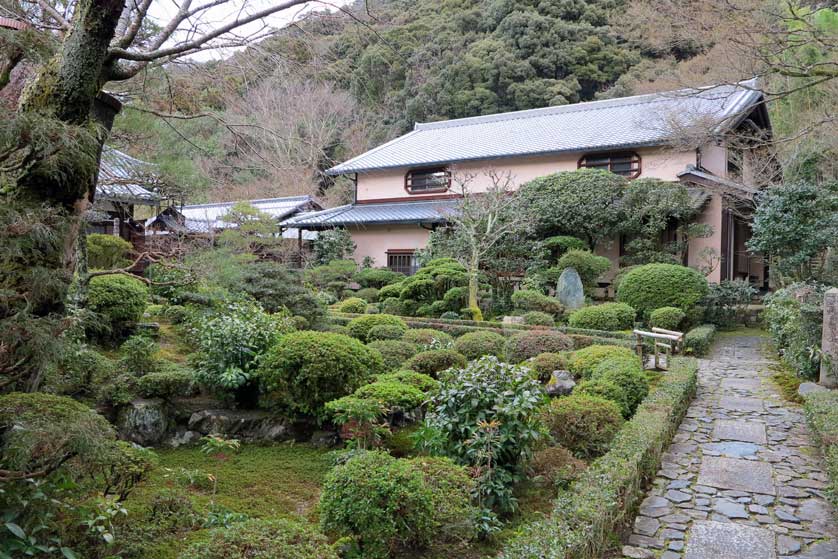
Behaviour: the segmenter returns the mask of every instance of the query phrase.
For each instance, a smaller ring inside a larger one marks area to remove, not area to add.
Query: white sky
[[[325,9],[334,10],[333,6],[346,5],[352,0],[329,0],[330,5],[317,2],[311,2],[278,12],[268,17],[239,28],[234,33],[239,36],[247,36],[264,33],[266,25],[276,28],[280,28],[299,18],[308,11]],[[242,14],[247,14],[270,7],[274,2],[267,0],[232,0],[226,4],[212,8],[206,11],[197,23],[200,29],[209,30],[213,29],[224,23],[234,20]],[[150,9],[149,14],[160,26],[165,25],[178,10],[179,0],[155,0]],[[237,49],[225,48],[200,52],[188,58],[201,61],[225,58]],[[199,0],[193,4],[198,5],[206,0]],[[185,21],[180,27],[190,27]],[[182,34],[174,38],[184,38]]]

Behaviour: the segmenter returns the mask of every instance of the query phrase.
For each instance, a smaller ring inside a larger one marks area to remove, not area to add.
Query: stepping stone
[[[733,523],[727,523],[712,521],[696,521],[692,525],[684,559],[774,559],[776,555],[774,543],[774,534],[770,530]]]
[[[765,424],[760,422],[725,420],[720,419],[716,421],[712,437],[721,440],[731,440],[759,444],[767,444]]]
[[[744,519],[749,518],[745,508],[742,504],[724,499],[719,499],[713,507],[715,511],[729,518],[735,519],[736,518]]]
[[[772,478],[772,469],[769,463],[759,461],[707,456],[703,459],[699,473],[698,484],[753,493],[768,494],[774,494],[775,490]]]
[[[764,411],[763,400],[756,398],[745,398],[726,396],[724,396],[719,399],[719,406],[728,410],[733,411],[760,412]]]
[[[759,378],[724,378],[721,383],[721,388],[724,390],[733,389],[748,390],[752,390],[760,387],[761,384]]]
[[[737,458],[749,456],[754,456],[760,448],[754,444],[745,442],[729,441],[730,442],[710,443],[701,446],[705,453],[711,455],[720,455]]]

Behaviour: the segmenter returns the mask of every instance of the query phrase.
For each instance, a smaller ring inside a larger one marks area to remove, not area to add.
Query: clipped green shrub
[[[169,305],[163,308],[163,316],[174,324],[179,324],[185,322],[189,316],[189,311],[186,307],[179,305]]]
[[[385,285],[379,289],[379,299],[383,301],[389,298],[399,299],[401,293],[402,287],[401,283],[397,281],[397,283]]]
[[[594,459],[606,453],[612,440],[623,425],[623,417],[618,406],[613,401],[583,393],[552,400],[543,412],[543,420],[556,444],[569,449],[576,457],[586,460]]]
[[[107,270],[126,267],[132,263],[128,256],[133,250],[131,243],[115,235],[95,233],[86,234],[87,255],[89,268]]]
[[[583,240],[572,236],[564,235],[559,235],[546,238],[541,241],[541,244],[550,251],[554,259],[558,259],[563,255],[570,250],[586,250],[589,248],[587,243]]]
[[[407,329],[402,338],[404,341],[416,344],[425,348],[443,348],[448,347],[453,344],[453,337],[449,334],[438,330],[427,328]]]
[[[338,310],[341,312],[359,314],[365,314],[367,306],[367,301],[358,297],[350,297],[339,303]]]
[[[814,392],[807,395],[804,402],[804,412],[815,439],[820,448],[826,464],[826,472],[829,478],[829,483],[826,494],[833,506],[838,506],[838,392],[832,391]]]
[[[705,324],[692,329],[687,332],[684,337],[684,350],[686,354],[697,356],[704,356],[709,352],[716,333],[716,329],[715,325],[709,324]]]
[[[381,312],[379,305],[371,303],[366,306],[365,314],[380,314]]]
[[[614,302],[580,308],[572,313],[568,319],[568,324],[574,328],[579,328],[610,331],[631,329],[634,325],[636,314],[635,310],[627,304]]]
[[[227,527],[210,530],[207,538],[193,544],[178,555],[178,559],[226,559],[239,558],[268,559],[338,559],[338,554],[326,538],[301,522],[275,518],[276,519],[253,519],[233,524]]]
[[[703,298],[708,290],[707,281],[703,275],[692,268],[671,264],[656,263],[636,267],[623,276],[616,293],[617,301],[628,304],[646,319],[653,310],[663,307],[677,307],[686,313]]]
[[[352,277],[358,283],[364,288],[375,288],[380,289],[384,287],[401,281],[405,276],[401,273],[392,271],[386,268],[363,268]]]
[[[146,285],[138,279],[119,274],[115,275],[95,276],[89,281],[88,298],[88,308],[102,317],[103,325],[109,331],[111,335],[117,337],[121,335],[132,325],[141,319],[147,303],[149,293]]]
[[[146,374],[137,380],[137,387],[140,395],[147,398],[159,398],[170,400],[176,397],[186,397],[194,395],[197,387],[194,372],[187,368],[170,362],[159,371]]]
[[[536,326],[540,326],[551,327],[555,326],[555,321],[552,315],[539,311],[529,311],[523,315],[524,324]]]
[[[382,313],[387,314],[399,316],[404,314],[404,306],[401,300],[396,297],[388,297],[382,300],[380,304],[380,309]],[[381,296],[379,293],[379,299]]]
[[[512,293],[511,300],[514,307],[522,311],[538,311],[543,312],[555,317],[561,315],[564,309],[558,299],[547,296],[538,291],[526,289],[522,289]]]
[[[611,450],[597,460],[575,480],[569,490],[559,493],[550,516],[521,526],[514,537],[508,541],[499,555],[499,559],[532,559],[570,557],[601,557],[613,543],[613,534],[621,532],[646,494],[646,480],[653,478],[661,463],[662,455],[677,429],[695,392],[697,377],[697,362],[693,359],[675,358],[669,372],[662,378],[655,391],[643,403],[632,420],[626,423],[611,442]]]
[[[423,392],[427,393],[438,388],[439,382],[432,377],[428,375],[408,370],[399,370],[394,372],[381,374],[376,377],[376,381],[383,382],[396,381],[414,386]]]
[[[400,340],[405,332],[400,326],[392,324],[385,324],[372,327],[367,334],[367,339],[369,342],[383,340]]]
[[[574,388],[573,394],[593,396],[605,399],[614,402],[618,407],[623,418],[629,418],[632,413],[629,398],[623,388],[614,382],[602,378],[598,379],[584,380]]]
[[[559,370],[565,370],[567,367],[567,359],[563,354],[550,352],[543,352],[525,361],[521,364],[535,371],[542,382],[548,381],[551,377],[553,372]]]
[[[567,449],[560,446],[551,446],[535,452],[528,466],[528,471],[533,481],[545,483],[553,488],[565,489],[588,467],[585,462],[577,458]]]
[[[400,340],[376,340],[367,344],[368,347],[377,351],[381,354],[383,361],[384,369],[390,371],[398,369],[409,359],[418,353],[418,347],[414,344]]]
[[[611,345],[591,345],[575,351],[570,354],[568,360],[568,369],[577,378],[581,378],[590,379],[599,364],[605,360],[620,359],[628,362],[635,363],[637,367],[641,367],[640,359],[634,351],[626,347]]]
[[[677,331],[679,327],[686,317],[686,315],[681,309],[674,307],[662,307],[651,311],[649,318],[649,323],[651,327],[656,327],[670,330]]]
[[[518,363],[542,353],[556,353],[573,349],[573,341],[566,335],[560,332],[547,330],[534,330],[517,333],[506,340],[505,355],[507,360],[512,363]]]
[[[436,350],[429,350],[423,351],[415,355],[403,364],[404,369],[411,370],[434,377],[440,372],[453,367],[464,367],[468,361],[465,356],[451,349],[440,349]]]
[[[327,402],[350,394],[384,369],[381,355],[376,351],[365,346],[357,340],[340,334],[306,331],[287,334],[261,358],[258,374],[269,400],[295,412],[317,416],[321,414],[323,405]]]
[[[380,403],[387,409],[391,411],[396,410],[409,411],[419,406],[425,401],[425,393],[414,385],[394,380],[378,380],[372,383],[364,385],[355,391],[354,396],[360,398],[374,400]]]
[[[473,536],[473,528],[468,519],[474,514],[469,499],[474,484],[464,469],[445,459],[424,457],[411,460],[395,458],[383,452],[371,451],[358,454],[333,469],[326,477],[320,499],[320,523],[324,532],[338,536],[349,536],[358,544],[357,556],[369,559],[387,559],[394,552],[416,551],[432,543]]]
[[[136,334],[127,338],[120,346],[120,355],[119,366],[124,370],[142,374],[156,371],[160,363],[156,355],[159,350],[159,345],[154,339],[140,334]]]
[[[445,319],[451,319],[455,320],[460,319],[460,315],[457,312],[453,311],[446,311],[440,315],[440,318]]]
[[[591,378],[595,381],[601,380],[615,384],[622,389],[628,409],[629,416],[633,414],[638,406],[647,395],[649,388],[649,381],[636,359],[630,360],[620,357],[611,357],[600,362],[596,367]]]
[[[47,369],[43,390],[47,392],[66,395],[73,395],[94,393],[102,383],[110,381],[117,370],[113,361],[104,355],[84,345],[70,345],[61,355],[55,366]]]
[[[364,342],[371,341],[368,337],[370,330],[377,326],[394,326],[400,328],[403,332],[407,331],[407,326],[403,320],[396,316],[385,314],[379,314],[375,315],[367,315],[352,319],[347,325],[350,335]]]
[[[611,262],[607,257],[595,255],[590,250],[571,249],[559,258],[555,270],[559,273],[567,268],[574,268],[579,275],[585,289],[588,290],[596,286],[597,280],[600,276],[611,268]]]
[[[485,355],[493,355],[502,357],[506,340],[502,335],[489,331],[481,332],[470,332],[463,335],[456,339],[454,343],[453,349],[463,355],[469,360],[476,359]]]
[[[359,290],[355,292],[355,297],[362,299],[370,303],[374,303],[378,302],[379,292],[378,288],[371,287],[367,287]],[[351,312],[349,311],[343,311],[346,312]]]

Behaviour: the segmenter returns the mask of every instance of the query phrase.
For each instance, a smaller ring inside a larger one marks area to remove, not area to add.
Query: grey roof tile
[[[461,161],[568,152],[589,151],[663,145],[672,140],[673,120],[681,126],[709,122],[719,133],[746,115],[747,109],[762,100],[762,93],[756,89],[755,79],[737,86],[729,85],[636,96],[429,123],[417,123],[413,131],[329,169],[331,175],[398,167],[430,165]]]
[[[426,201],[361,204],[350,204],[316,212],[302,213],[282,222],[282,226],[317,227],[337,227],[350,225],[415,223],[438,223],[446,221],[446,215],[456,210],[458,201],[455,199]]]
[[[144,187],[153,186],[158,180],[156,165],[139,160],[108,146],[104,146],[101,159],[95,198],[99,200],[132,203],[156,204],[161,198],[159,194]]]

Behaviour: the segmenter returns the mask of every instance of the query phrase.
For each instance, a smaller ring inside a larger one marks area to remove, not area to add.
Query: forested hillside
[[[513,1],[509,0],[380,0],[355,3],[338,12],[318,12],[222,62],[171,66],[147,72],[123,86],[134,101],[118,120],[113,141],[133,154],[161,164],[189,201],[224,200],[314,192],[333,204],[347,199],[348,187],[321,174],[326,168],[410,129],[414,122],[473,116],[740,79],[763,73],[765,62],[749,57],[743,37],[755,29],[790,28],[794,22],[767,22],[757,17],[766,1],[752,0],[753,8],[720,15],[711,2],[592,0]],[[830,96],[831,91],[810,89],[775,104],[774,120],[782,134],[807,126]],[[815,46],[803,44],[785,56],[824,57]],[[836,29],[834,12],[822,12],[821,25]],[[831,138],[828,123],[813,134],[818,138]],[[797,156],[799,141],[785,151]],[[810,153],[826,152],[821,145]]]

